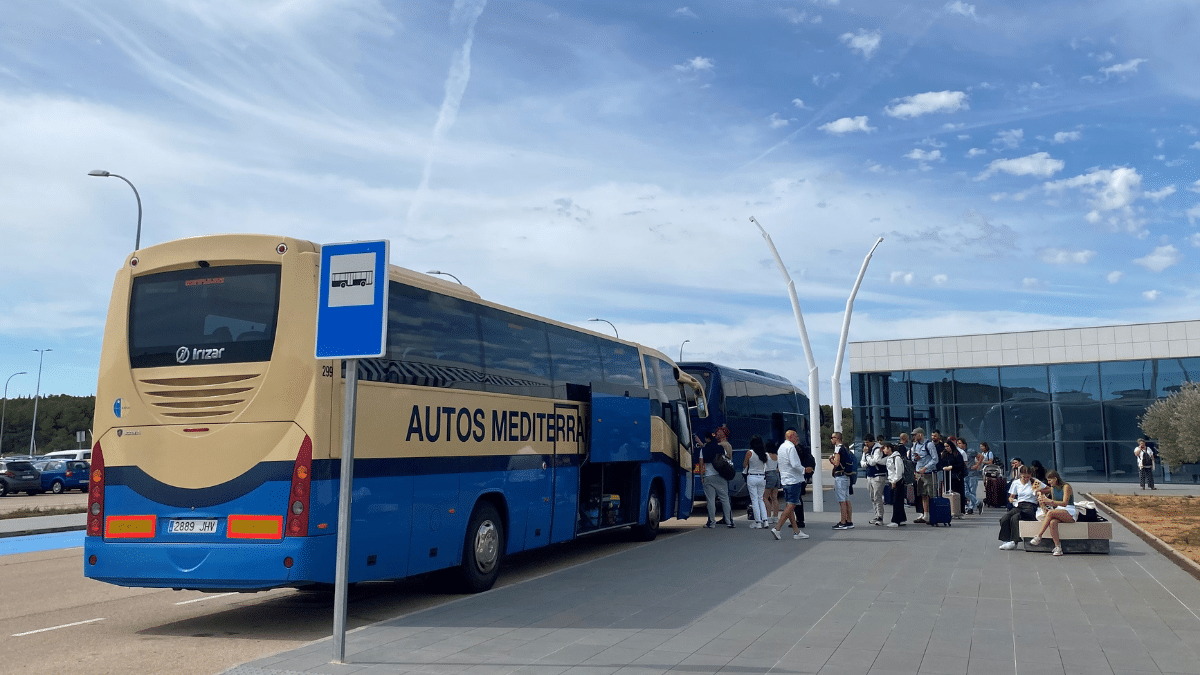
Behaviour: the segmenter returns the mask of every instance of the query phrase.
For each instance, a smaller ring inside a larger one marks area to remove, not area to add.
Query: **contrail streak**
[[[445,94],[437,120],[434,126],[422,178],[409,208],[407,217],[408,223],[413,223],[422,202],[427,193],[433,163],[440,141],[454,124],[462,98],[470,78],[470,57],[476,23],[486,5],[486,0],[456,0],[451,15],[451,23],[457,23],[465,20],[467,24],[467,35],[462,47],[451,60],[450,69],[445,85]]]

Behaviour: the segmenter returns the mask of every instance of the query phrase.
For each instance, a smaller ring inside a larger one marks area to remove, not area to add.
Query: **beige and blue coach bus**
[[[164,243],[132,253],[116,276],[101,355],[85,546],[85,576],[120,585],[211,590],[251,590],[334,582],[345,362],[313,358],[320,245],[283,236],[214,235]],[[394,266],[390,267],[387,354],[381,359],[360,359],[349,581],[392,579],[446,569],[473,591],[493,585],[505,555],[625,526],[642,539],[654,538],[663,519],[688,517],[692,504],[689,404],[705,406],[702,386],[659,351],[487,302],[466,287]]]

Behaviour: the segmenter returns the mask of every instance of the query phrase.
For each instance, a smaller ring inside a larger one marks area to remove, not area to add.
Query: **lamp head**
[[[88,173],[89,176],[102,177],[108,177],[111,175],[110,172],[102,170],[93,170]]]

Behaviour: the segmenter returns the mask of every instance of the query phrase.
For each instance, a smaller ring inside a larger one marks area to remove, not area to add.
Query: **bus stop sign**
[[[387,325],[389,242],[384,240],[322,245],[321,253],[315,353],[317,359],[346,358],[379,358],[385,354]]]

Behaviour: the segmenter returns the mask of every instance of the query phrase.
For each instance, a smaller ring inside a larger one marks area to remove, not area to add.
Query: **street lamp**
[[[31,351],[39,352],[39,366],[37,382],[37,387],[35,391],[35,396],[29,454],[33,456],[35,447],[36,423],[37,407],[40,394],[40,378],[42,367],[42,363],[44,356],[44,352],[53,350],[48,348],[41,350],[35,349]]]
[[[431,270],[426,273],[432,275],[441,275],[448,276],[454,279],[459,285],[463,285],[461,281],[454,275],[449,273],[435,270]]]
[[[102,170],[93,170],[88,173],[89,176],[100,177],[114,177],[119,178],[127,183],[134,192],[138,207],[138,211],[137,232],[135,242],[135,251],[140,249],[140,241],[142,214],[142,205],[140,200],[140,196],[137,191],[135,186],[127,179],[122,176]]]
[[[680,350],[679,361],[683,362],[683,349],[684,345],[691,341],[689,340],[691,339],[685,339],[681,345]]]
[[[601,321],[609,324],[613,328],[615,336],[619,339],[619,334],[615,326],[611,322],[604,319],[596,318],[589,318],[588,321]]]
[[[7,395],[7,387],[12,378],[17,375],[28,374],[24,370],[10,375],[6,381],[4,392],[3,405],[0,409],[0,455],[3,451],[3,438],[5,426]]]

